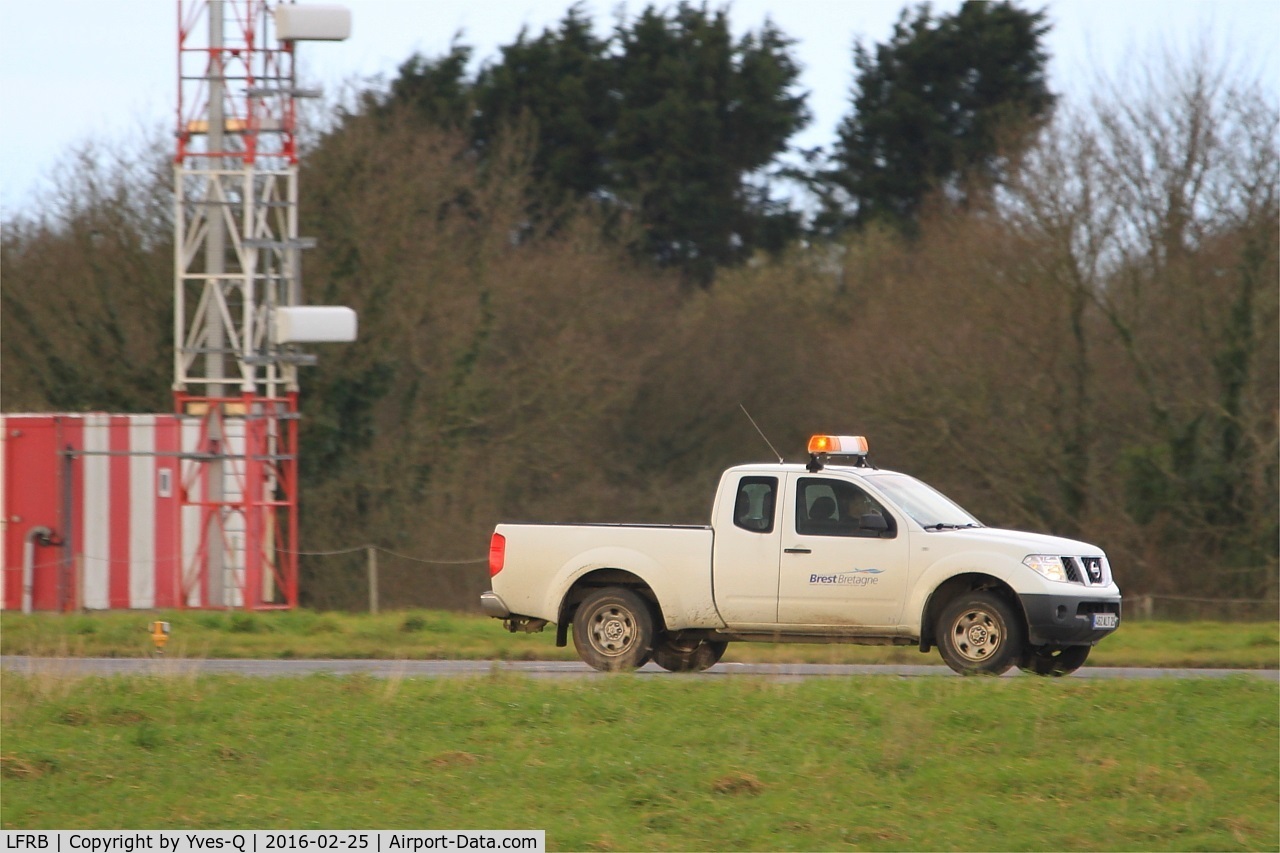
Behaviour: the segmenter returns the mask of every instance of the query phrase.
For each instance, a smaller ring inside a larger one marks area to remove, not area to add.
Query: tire
[[[959,595],[944,608],[936,625],[937,644],[943,660],[956,672],[967,675],[976,674],[1001,675],[1025,657],[1025,631],[1020,617],[1006,601],[992,592],[980,590]]]
[[[700,672],[714,666],[721,658],[727,648],[728,642],[698,639],[692,640],[680,640],[665,634],[658,642],[653,651],[652,659],[660,666],[672,672]]]
[[[581,659],[595,669],[608,672],[629,671],[640,667],[649,659],[654,641],[653,617],[646,602],[632,590],[620,587],[607,587],[591,592],[579,605],[573,619],[573,638],[575,647]]]
[[[1026,658],[1021,666],[1024,671],[1042,676],[1062,677],[1080,669],[1088,657],[1092,647],[1087,645],[1066,647],[1058,650],[1049,650],[1042,647],[1028,650]]]

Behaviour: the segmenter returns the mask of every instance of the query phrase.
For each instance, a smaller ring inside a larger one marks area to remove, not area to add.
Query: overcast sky
[[[93,140],[125,145],[173,122],[176,103],[176,0],[0,0],[0,210],[6,213],[38,204],[40,188],[72,147]],[[1048,39],[1053,90],[1082,97],[1099,70],[1115,74],[1136,58],[1164,49],[1184,57],[1205,37],[1223,55],[1264,77],[1273,92],[1280,88],[1280,3],[1275,0],[1055,0],[1045,3],[1020,3],[1023,8],[1047,7],[1054,28]],[[394,76],[396,68],[415,51],[434,57],[446,52],[455,34],[474,48],[476,62],[495,57],[499,46],[512,42],[523,25],[536,33],[562,19],[572,0],[346,0],[353,17],[352,37],[345,43],[309,43],[298,47],[302,81],[336,91],[347,81]],[[738,33],[757,28],[767,17],[797,42],[792,51],[803,67],[802,82],[815,120],[792,143],[805,147],[830,146],[838,123],[848,110],[853,41],[884,42],[905,4],[888,0],[733,0],[729,19]],[[632,17],[649,3],[585,2],[601,36],[610,31],[620,8]],[[937,0],[932,6],[938,14],[955,11],[959,0]]]

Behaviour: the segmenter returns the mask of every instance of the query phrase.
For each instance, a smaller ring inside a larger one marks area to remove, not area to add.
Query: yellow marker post
[[[156,621],[149,624],[149,630],[151,638],[155,645],[157,654],[163,654],[164,647],[167,642],[170,631],[170,623],[163,621]]]

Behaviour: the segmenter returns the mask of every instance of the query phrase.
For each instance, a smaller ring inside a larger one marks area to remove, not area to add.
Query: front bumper
[[[482,609],[487,615],[497,618],[506,618],[512,615],[510,610],[503,601],[497,594],[490,590],[481,594],[480,601]]]
[[[1122,597],[1087,597],[1072,595],[1036,594],[1022,594],[1020,598],[1028,620],[1028,641],[1031,646],[1058,645],[1092,645],[1116,630],[1120,622]],[[1098,621],[1107,622],[1109,616],[1114,616],[1113,627],[1095,627]],[[1094,618],[1101,615],[1101,621]]]

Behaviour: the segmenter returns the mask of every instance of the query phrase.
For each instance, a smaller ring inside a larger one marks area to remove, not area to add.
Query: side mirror
[[[875,513],[869,513],[861,516],[859,520],[860,529],[881,533],[888,530],[888,524],[886,519],[882,515]]]

